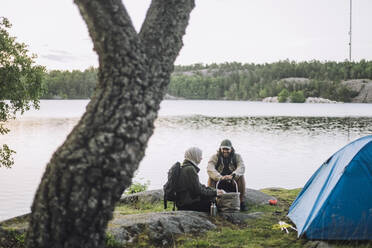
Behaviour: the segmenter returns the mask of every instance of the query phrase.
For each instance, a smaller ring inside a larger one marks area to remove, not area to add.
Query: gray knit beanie
[[[202,150],[196,147],[191,147],[185,151],[185,159],[191,162],[195,165],[197,166],[201,161],[202,159]]]

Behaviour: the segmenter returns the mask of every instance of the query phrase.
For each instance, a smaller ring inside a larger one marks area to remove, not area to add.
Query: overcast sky
[[[349,26],[350,0],[196,0],[196,6],[191,15],[190,23],[184,37],[184,45],[175,63],[185,65],[197,63],[211,64],[236,61],[243,63],[268,63],[286,59],[298,61],[318,60],[323,61],[343,61],[349,58]],[[0,16],[8,17],[13,25],[11,33],[17,40],[28,44],[31,52],[38,55],[37,63],[46,66],[48,70],[54,69],[67,70],[78,69],[83,70],[91,66],[98,66],[97,57],[92,48],[92,43],[85,24],[72,0],[1,0]],[[353,9],[352,60],[357,61],[363,59],[372,60],[372,0],[353,0]],[[137,30],[139,30],[151,0],[123,0]]]

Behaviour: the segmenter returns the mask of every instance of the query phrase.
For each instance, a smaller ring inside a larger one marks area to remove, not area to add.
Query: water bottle
[[[217,214],[217,207],[215,202],[212,202],[210,208],[210,216],[215,217]]]

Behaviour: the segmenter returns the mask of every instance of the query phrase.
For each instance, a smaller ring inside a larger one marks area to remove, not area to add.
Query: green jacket
[[[178,189],[178,195],[179,197],[176,203],[178,207],[192,204],[201,200],[201,196],[213,197],[217,195],[216,189],[210,188],[200,183],[198,173],[200,169],[188,160],[185,160],[181,166],[180,176],[177,185]]]

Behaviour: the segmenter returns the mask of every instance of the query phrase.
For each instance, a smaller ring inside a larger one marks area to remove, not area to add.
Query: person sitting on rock
[[[202,159],[202,150],[196,147],[192,147],[187,149],[184,156],[184,160],[181,167],[179,178],[177,185],[178,189],[178,199],[176,203],[178,210],[188,210],[205,212],[209,212],[210,207],[211,203],[217,195],[223,194],[223,190],[217,190],[213,188],[206,187],[205,185],[201,184],[199,180],[198,173],[200,170],[198,167]]]
[[[244,198],[245,192],[245,181],[244,176],[245,168],[244,163],[241,156],[235,152],[235,151],[230,140],[226,139],[221,142],[218,152],[212,156],[208,162],[207,171],[209,177],[208,182],[208,186],[215,188],[216,184],[219,180],[235,180],[237,184],[240,195],[240,207],[241,211],[247,210],[246,209]]]

